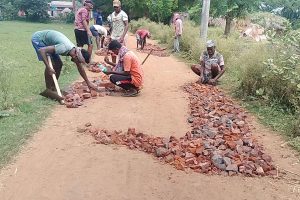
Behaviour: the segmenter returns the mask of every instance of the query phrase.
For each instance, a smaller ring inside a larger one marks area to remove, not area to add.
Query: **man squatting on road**
[[[105,58],[105,62],[112,66],[112,69],[108,68],[105,74],[110,75],[110,81],[114,84],[126,90],[123,96],[130,97],[137,96],[141,87],[143,83],[143,72],[139,60],[135,54],[124,46],[123,46],[116,40],[114,40],[109,43],[108,50],[113,52],[113,54],[118,55],[119,60],[117,64],[109,62],[108,57]]]
[[[223,57],[220,53],[216,51],[216,46],[214,41],[210,40],[206,43],[207,51],[204,51],[200,57],[200,65],[198,64],[192,65],[191,68],[194,73],[200,76],[199,83],[206,84],[216,85],[217,82],[220,77],[224,74],[225,70],[224,61]]]
[[[45,30],[39,31],[34,33],[32,37],[32,44],[37,54],[39,61],[43,61],[46,67],[44,71],[46,88],[51,90],[55,90],[55,86],[52,78],[52,74],[56,74],[57,79],[59,78],[63,64],[61,60],[59,55],[66,56],[70,56],[72,61],[75,63],[79,72],[82,77],[86,82],[88,87],[95,90],[98,88],[89,81],[86,74],[84,68],[83,70],[82,64],[89,63],[90,59],[90,54],[85,50],[77,47],[63,34],[57,31],[51,30]],[[51,57],[54,69],[51,68],[48,62],[47,55]]]

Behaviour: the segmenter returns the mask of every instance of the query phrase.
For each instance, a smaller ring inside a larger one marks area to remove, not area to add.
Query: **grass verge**
[[[37,95],[45,89],[44,78],[44,67],[43,63],[38,61],[34,50],[31,43],[31,37],[34,32],[39,30],[52,29],[62,32],[74,42],[75,42],[72,25],[58,24],[47,24],[20,22],[6,22],[0,21],[0,50],[0,72],[2,72],[0,83],[0,112],[3,116],[7,116],[2,113],[8,114],[10,117],[0,117],[0,168],[6,165],[20,149],[20,148],[33,133],[39,129],[45,119],[51,112],[51,108],[57,103]],[[71,62],[69,58],[61,57],[64,64],[62,75],[59,81],[61,88],[65,87],[78,77],[77,68]]]

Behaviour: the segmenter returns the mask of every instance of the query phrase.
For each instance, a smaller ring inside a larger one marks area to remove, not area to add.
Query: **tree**
[[[261,8],[266,11],[273,12],[282,16],[290,20],[295,29],[300,27],[300,1],[298,0],[265,0],[263,5]]]
[[[48,0],[37,0],[39,1],[33,0],[16,0],[15,4],[18,9],[21,9],[25,11],[26,15],[26,19],[30,20],[28,21],[40,22],[44,22],[48,20],[49,18],[49,16],[47,12],[48,7],[47,2],[48,4]]]
[[[168,23],[171,17],[173,12],[178,9],[178,1],[176,0],[148,0],[147,2],[147,6],[149,10],[150,15],[150,19],[155,20],[153,21]]]
[[[217,17],[225,17],[226,23],[225,30],[224,34],[227,35],[231,32],[230,31],[231,24],[234,18],[240,18],[246,15],[247,13],[252,11],[259,6],[259,0],[212,0],[211,5],[212,16]]]

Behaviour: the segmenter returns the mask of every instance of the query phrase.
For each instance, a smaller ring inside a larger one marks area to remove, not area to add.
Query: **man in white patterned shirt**
[[[216,46],[214,41],[210,40],[206,43],[207,51],[204,51],[200,57],[200,64],[192,65],[191,68],[194,73],[200,76],[200,78],[199,82],[203,84],[207,84],[216,85],[217,82],[220,77],[224,74],[225,70],[224,61],[223,57],[220,53],[216,51]]]

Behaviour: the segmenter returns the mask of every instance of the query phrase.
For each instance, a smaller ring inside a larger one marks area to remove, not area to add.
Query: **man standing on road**
[[[86,0],[84,3],[84,7],[80,8],[77,12],[75,16],[75,31],[74,29],[77,45],[79,47],[83,47],[86,43],[88,46],[88,51],[91,56],[92,52],[92,48],[93,50],[92,41],[92,34],[89,27],[90,16],[90,12],[93,8],[93,4],[95,4],[90,0]]]
[[[191,68],[194,73],[200,76],[200,78],[199,83],[206,84],[216,85],[217,82],[219,78],[223,75],[225,71],[224,60],[222,55],[216,51],[216,46],[214,41],[210,40],[206,43],[207,51],[204,51],[200,57],[200,64],[192,65]]]
[[[138,45],[142,46],[141,47],[141,49],[143,49],[146,43],[146,38],[150,38],[151,36],[150,32],[148,30],[142,29],[140,29],[136,31],[137,47],[138,50]]]
[[[111,15],[112,26],[111,35],[111,39],[114,40],[118,40],[122,45],[126,46],[126,39],[128,28],[128,15],[122,10],[121,9],[121,2],[118,0],[114,0],[113,3],[114,11]]]
[[[176,13],[174,14],[174,18],[173,20],[175,32],[174,39],[174,47],[173,52],[180,52],[180,40],[182,35],[183,29],[183,24],[181,19],[180,14]]]
[[[103,24],[103,19],[102,15],[101,10],[100,8],[97,8],[96,13],[95,11],[93,16],[94,18],[94,24],[97,25],[98,25],[102,26]]]
[[[100,47],[103,48],[103,45],[105,37],[107,37],[108,33],[107,29],[105,27],[98,25],[92,25],[90,28],[90,32],[91,30],[92,34],[96,39],[97,50],[100,50]],[[101,47],[100,44],[100,40],[101,42]]]
[[[63,34],[57,31],[51,30],[45,30],[43,31],[39,31],[33,34],[32,39],[32,44],[37,54],[39,61],[43,61],[46,67],[44,72],[46,88],[49,90],[55,90],[55,86],[52,78],[52,74],[56,74],[57,79],[59,78],[60,74],[63,64],[61,60],[59,55],[66,56],[70,56],[72,61],[75,63],[79,72],[82,77],[86,82],[88,87],[95,90],[97,89],[95,85],[91,83],[88,79],[84,69],[83,70],[82,64],[89,63],[90,59],[90,54],[85,50],[77,47]],[[53,70],[49,65],[47,57],[48,55],[50,56],[53,64]]]
[[[126,39],[128,28],[128,15],[122,10],[121,9],[121,2],[118,0],[114,0],[113,2],[114,12],[110,15],[111,21],[111,39],[114,40],[118,40],[122,45],[126,46]],[[116,62],[116,56],[112,56],[112,60],[115,64]]]
[[[129,97],[133,97],[138,95],[139,91],[142,86],[143,82],[143,72],[139,61],[137,57],[133,52],[128,50],[126,47],[121,45],[117,40],[112,40],[108,46],[108,50],[113,52],[114,54],[119,55],[119,61],[116,67],[113,63],[108,63],[115,67],[114,68],[113,70],[109,68],[105,71],[104,72],[105,74],[110,75],[110,81],[114,84],[124,89],[125,93],[121,96]],[[116,69],[118,65],[123,66],[123,71],[119,71]]]

